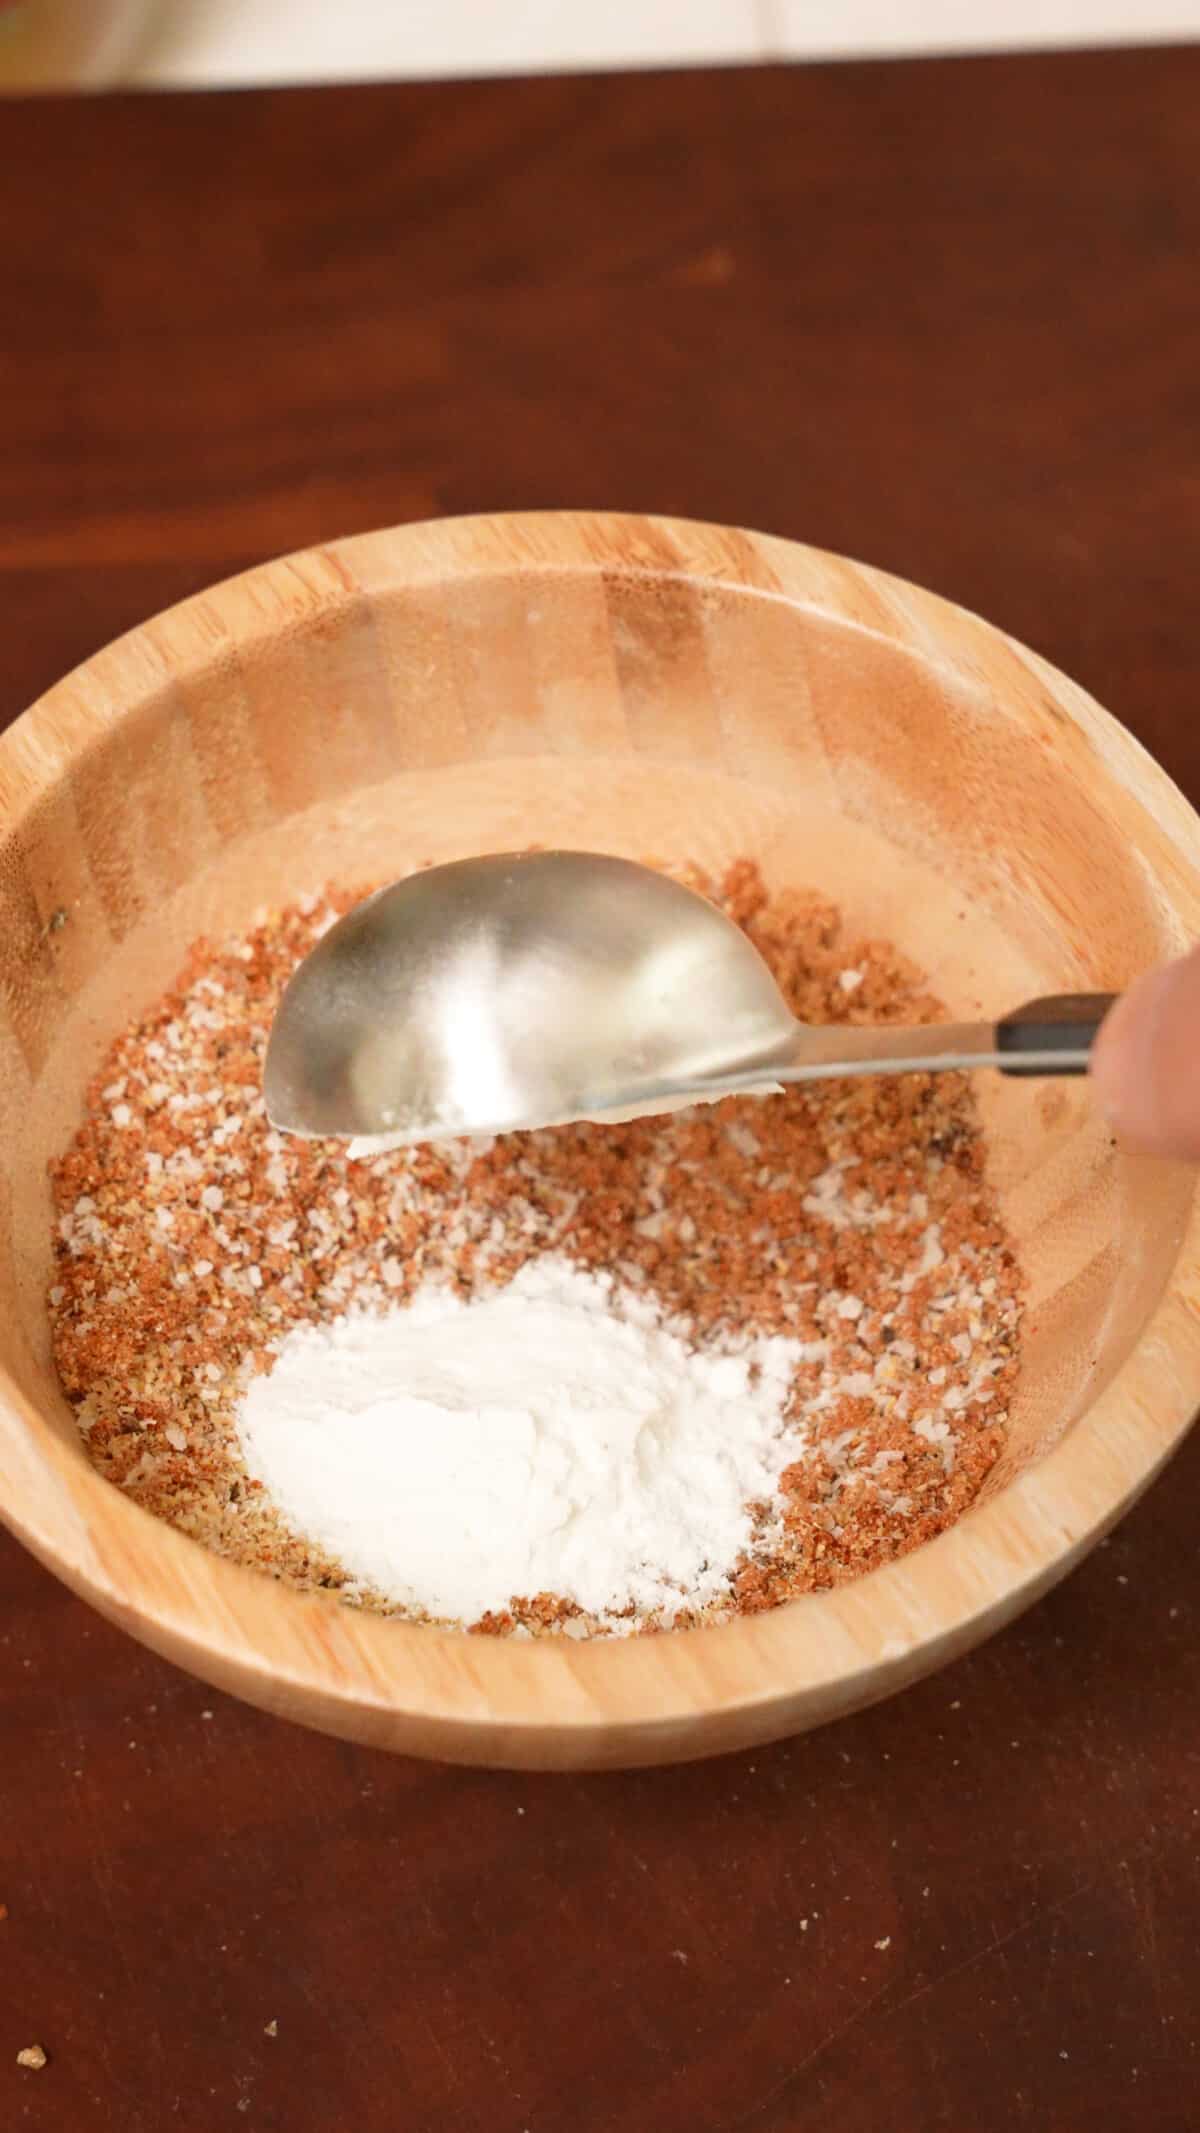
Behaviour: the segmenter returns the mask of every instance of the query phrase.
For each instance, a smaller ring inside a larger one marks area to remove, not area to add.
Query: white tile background
[[[134,78],[145,83],[206,84],[428,75],[835,56],[1200,38],[1200,0],[175,0],[164,26],[136,64]]]
[[[703,63],[761,54],[762,36],[756,0],[184,0],[175,25],[148,54],[146,64],[158,79],[174,81],[337,78],[508,71],[576,65],[607,66],[678,59]]]
[[[766,14],[777,26],[780,49],[795,55],[847,55],[857,52],[899,53],[1120,42],[1137,43],[1200,38],[1200,0],[767,0]]]

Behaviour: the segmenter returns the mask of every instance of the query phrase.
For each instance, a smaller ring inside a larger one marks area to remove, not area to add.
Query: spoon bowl
[[[769,970],[739,928],[713,905],[660,872],[617,858],[571,851],[471,858],[421,871],[366,899],[329,930],[293,975],[274,1023],[265,1070],[266,1103],[273,1125],[304,1134],[418,1139],[508,1130],[660,1105],[680,1088],[779,1050],[796,1028]]]

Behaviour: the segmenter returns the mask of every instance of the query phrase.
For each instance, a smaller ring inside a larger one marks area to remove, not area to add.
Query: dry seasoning
[[[237,1414],[243,1456],[284,1517],[392,1605],[467,1623],[507,1607],[512,1594],[555,1592],[612,1629],[626,1626],[630,1613],[670,1626],[678,1609],[727,1598],[730,1572],[754,1538],[752,1504],[774,1495],[780,1475],[807,1447],[804,1417],[785,1420],[800,1344],[781,1338],[693,1342],[686,1328],[666,1322],[655,1300],[552,1252],[529,1260],[507,1285],[463,1299],[439,1282],[382,1316],[360,1312],[289,1333],[269,1374],[251,1380]]]
[[[242,1461],[235,1416],[248,1381],[269,1368],[287,1332],[359,1310],[383,1313],[437,1282],[470,1299],[507,1284],[532,1259],[551,1252],[642,1293],[699,1345],[781,1335],[803,1345],[786,1411],[802,1447],[770,1498],[752,1506],[752,1541],[703,1618],[767,1608],[793,1595],[839,1583],[908,1550],[948,1526],[973,1499],[1000,1452],[1017,1364],[1021,1277],[986,1179],[982,1136],[965,1076],[842,1081],[663,1118],[397,1151],[352,1163],[337,1144],[298,1141],[269,1129],[258,1091],[273,1006],[293,965],[355,896],[340,891],[264,915],[241,940],[196,944],[176,988],[115,1043],[89,1091],[85,1121],[51,1173],[58,1217],[50,1311],[57,1368],[95,1466],[146,1507],[224,1555],[381,1611],[400,1612],[287,1524]],[[887,944],[848,940],[835,907],[808,891],[767,895],[754,864],[739,861],[716,888],[693,868],[674,871],[722,904],[764,954],[793,1010],[808,1022],[935,1019],[941,1010],[914,969]],[[492,1633],[661,1627],[651,1614],[600,1624],[555,1593],[523,1593],[467,1626]]]

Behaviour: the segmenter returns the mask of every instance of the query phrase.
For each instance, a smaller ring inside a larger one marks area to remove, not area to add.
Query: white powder
[[[554,1255],[532,1261],[506,1289],[466,1304],[444,1289],[424,1289],[410,1304],[379,1317],[356,1315],[288,1334],[272,1372],[249,1383],[238,1416],[244,1458],[289,1523],[391,1602],[468,1623],[514,1599],[549,1591],[604,1619],[630,1605],[669,1621],[685,1603],[700,1606],[722,1594],[752,1532],[750,1502],[770,1496],[780,1473],[807,1442],[804,1430],[781,1419],[801,1345],[776,1337],[696,1353],[645,1300]]]

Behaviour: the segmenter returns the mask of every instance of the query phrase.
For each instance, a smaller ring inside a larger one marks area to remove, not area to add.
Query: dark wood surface
[[[0,107],[0,724],[73,662],[150,611],[263,554],[410,515],[563,503],[658,509],[745,523],[861,554],[973,605],[1056,659],[1110,704],[1200,799],[1200,51],[657,77],[230,95]],[[213,1695],[110,1630],[3,1538],[0,1553],[0,2124],[48,2133],[259,2127],[277,2133],[971,2133],[1194,2128],[1200,2121],[1199,1439],[1069,1585],[981,1653],[889,1706],[772,1751],[672,1773],[541,1780],[422,1767],[306,1735]],[[37,2040],[51,2056],[43,2073],[18,2070],[15,2052]]]

